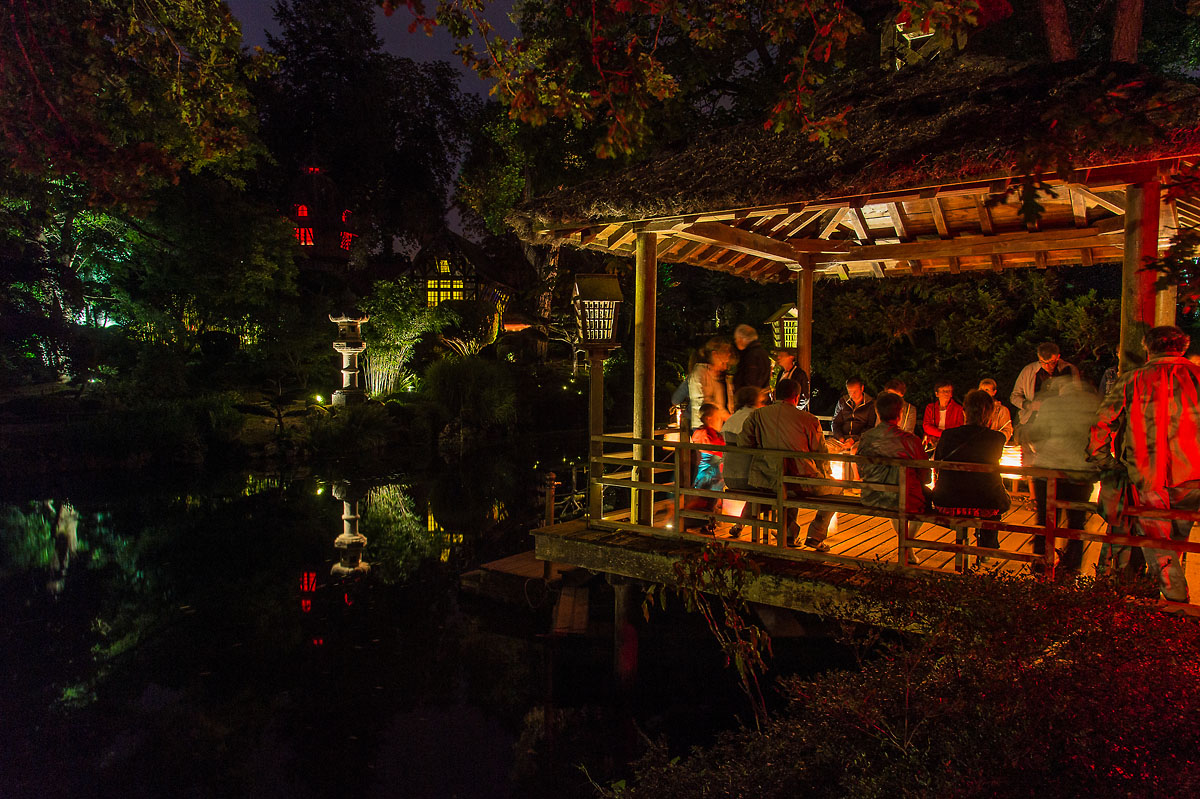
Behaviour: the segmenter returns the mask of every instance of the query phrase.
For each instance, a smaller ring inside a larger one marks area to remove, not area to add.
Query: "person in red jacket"
[[[935,384],[936,401],[928,404],[925,408],[923,418],[924,445],[927,451],[934,450],[944,431],[965,424],[965,416],[962,406],[953,399],[953,386],[949,381],[941,380]]]

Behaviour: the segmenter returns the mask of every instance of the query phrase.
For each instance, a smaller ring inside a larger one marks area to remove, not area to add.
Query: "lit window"
[[[465,298],[465,282],[460,279],[431,279],[426,281],[427,287],[427,307],[433,307],[444,301],[451,300],[461,300]]]
[[[306,167],[306,172],[310,174],[319,174],[321,170],[319,167],[313,166]]]
[[[437,262],[438,268],[439,273],[446,274],[450,274],[450,265],[449,261],[445,259],[442,259]]]
[[[341,219],[343,223],[347,222],[351,214],[351,212],[347,209],[342,212]]]
[[[427,517],[427,530],[430,532],[441,532],[442,530],[441,526],[436,520],[431,511]]]
[[[305,205],[296,205],[296,217],[308,217],[308,207]]]
[[[314,246],[313,228],[307,227],[297,227],[295,230],[295,236],[298,242],[303,246]]]
[[[354,234],[343,231],[341,235],[340,247],[344,250],[350,251]]]

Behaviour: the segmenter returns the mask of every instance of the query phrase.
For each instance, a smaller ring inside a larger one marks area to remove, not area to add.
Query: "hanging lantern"
[[[623,300],[617,276],[609,274],[582,274],[576,276],[573,294],[573,301],[584,348],[611,348],[617,347],[616,338],[618,307]]]

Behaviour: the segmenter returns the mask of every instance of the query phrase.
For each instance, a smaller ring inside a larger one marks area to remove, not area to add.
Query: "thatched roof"
[[[525,239],[538,231],[610,219],[643,219],[870,193],[912,187],[1024,174],[1019,163],[1036,143],[1048,141],[1051,127],[1064,127],[1110,91],[1139,80],[1143,86],[1125,86],[1135,100],[1161,90],[1175,104],[1162,106],[1143,118],[1108,125],[1109,141],[1100,134],[1104,126],[1093,127],[1080,141],[1067,141],[1078,167],[1140,159],[1200,146],[1200,109],[1196,87],[1162,80],[1131,64],[1095,66],[1027,64],[963,56],[829,91],[819,102],[819,113],[833,114],[847,107],[847,136],[827,146],[809,140],[806,134],[768,132],[757,122],[713,133],[680,151],[658,155],[613,177],[583,183],[536,199],[518,208],[509,219]],[[1117,142],[1110,139],[1139,135],[1155,140]]]
[[[713,133],[676,152],[661,154],[612,177],[585,183],[530,201],[510,215],[510,222],[526,241],[561,241],[617,254],[630,254],[638,231],[660,232],[659,258],[696,264],[764,281],[787,279],[799,253],[816,253],[817,270],[851,274],[919,273],[923,268],[950,270],[1119,260],[1124,185],[1154,178],[1200,152],[1200,89],[1158,77],[1137,66],[1017,64],[996,59],[963,57],[828,91],[819,103],[826,115],[846,109],[847,136],[825,146],[799,133],[774,134],[753,123]],[[1076,172],[1048,180],[1066,189],[1057,198],[1042,196],[1043,216],[1033,225],[1019,214],[1016,203],[998,204],[1032,167],[1045,174],[1057,168],[1066,153]],[[942,247],[912,246],[928,240],[974,244],[961,253]],[[1067,232],[1073,243],[1046,240],[1057,227]],[[1030,233],[1030,248],[1017,240]]]

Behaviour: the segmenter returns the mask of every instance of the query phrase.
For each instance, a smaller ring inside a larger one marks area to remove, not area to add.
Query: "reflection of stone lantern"
[[[581,345],[589,354],[589,437],[594,438],[603,434],[603,363],[608,354],[619,346],[616,341],[616,327],[619,306],[623,299],[617,277],[609,274],[576,275],[573,297],[581,338]],[[602,455],[602,446],[593,440],[589,442],[590,469],[588,514],[590,519],[600,519],[602,512],[602,488],[596,481],[599,477],[597,458]]]
[[[359,375],[358,356],[367,348],[361,336],[361,324],[369,320],[369,316],[331,315],[330,320],[338,325],[338,337],[333,343],[333,348],[342,355],[343,361],[341,370],[343,378],[343,388],[333,393],[333,405],[351,405],[364,402],[366,398],[363,388],[359,386]]]
[[[362,552],[367,543],[367,538],[359,532],[359,499],[356,493],[352,493],[350,484],[345,481],[337,481],[333,487],[333,496],[343,502],[343,532],[335,539],[334,546],[339,552],[339,562],[333,565],[331,572],[332,576],[339,578],[355,575],[363,575],[369,572],[370,566],[361,560]]]

